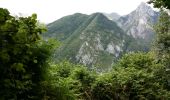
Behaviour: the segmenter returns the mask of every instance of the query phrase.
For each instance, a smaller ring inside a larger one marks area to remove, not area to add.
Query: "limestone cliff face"
[[[121,28],[117,26],[117,25],[115,22],[111,21],[104,16],[104,15],[100,13],[96,13],[91,16],[95,16],[87,26],[87,27],[82,30],[80,35],[81,36],[77,37],[81,42],[81,44],[75,56],[76,61],[83,64],[88,66],[91,65],[91,67],[97,66],[99,68],[108,69],[113,64],[116,57],[120,57],[119,56],[123,51],[123,45],[124,37],[126,37],[127,36]],[[105,63],[106,62],[108,63]]]
[[[117,21],[120,27],[129,35],[135,38],[150,39],[151,36],[152,38],[154,33],[153,30],[153,24],[156,22],[159,15],[159,13],[154,11],[152,8],[145,3],[141,3],[137,8],[136,10],[135,10],[129,14],[125,16],[120,17],[118,21]]]

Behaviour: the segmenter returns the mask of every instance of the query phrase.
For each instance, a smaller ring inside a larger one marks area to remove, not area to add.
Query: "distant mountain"
[[[66,16],[49,24],[47,26],[48,31],[47,34],[44,35],[47,37],[54,37],[59,40],[62,41],[63,41],[69,37],[76,29],[77,31],[77,27],[79,27],[88,17],[89,16],[84,14],[78,13],[76,13],[73,15]]]
[[[142,2],[137,8],[137,9],[132,12],[129,14],[125,16],[120,17],[118,21],[117,21],[120,27],[129,35],[135,38],[149,39],[153,37],[154,32],[153,31],[153,24],[156,22],[159,15],[159,13],[154,11],[152,8],[145,3]]]
[[[121,17],[116,21],[119,26],[124,30],[126,34],[136,39],[136,44],[139,44],[139,47],[137,48],[141,48],[141,50],[143,49],[144,51],[148,51],[152,45],[154,37],[153,25],[156,23],[159,15],[159,13],[155,11],[149,6],[145,3],[142,2],[137,8],[138,9],[136,9],[129,14]],[[135,48],[131,48],[131,50],[130,51],[134,49]],[[133,47],[135,45],[130,45]]]
[[[150,48],[152,40],[154,36],[154,32],[153,31],[152,26],[156,21],[159,14],[151,9],[146,3],[141,3],[138,8],[129,14],[125,16],[120,16],[114,13],[111,15],[115,16],[112,19],[107,17],[108,15],[100,13],[95,13],[91,15],[87,15],[78,13],[64,17],[52,23],[48,24],[48,32],[43,36],[47,38],[50,37],[58,39],[62,42],[62,46],[56,50],[55,56],[55,61],[59,61],[65,59],[69,60],[76,63],[81,63],[91,68],[95,68],[100,71],[107,70],[115,63],[117,59],[125,53],[129,52],[142,51],[148,51]]]
[[[106,70],[107,68],[111,66],[124,50],[124,45],[125,39],[129,38],[124,32],[121,28],[118,27],[116,23],[107,19],[103,14],[99,13],[96,13],[91,15],[82,23],[72,35],[65,40],[62,47],[57,51],[56,56],[55,54],[56,59],[68,59],[74,62],[78,62],[88,66],[93,67],[95,66],[99,68],[98,69],[102,70]]]
[[[114,13],[107,14],[109,13],[103,13],[107,18],[111,20],[116,21],[121,17],[119,14],[112,12]]]

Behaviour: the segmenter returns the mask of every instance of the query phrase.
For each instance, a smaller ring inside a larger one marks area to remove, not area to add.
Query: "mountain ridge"
[[[148,51],[150,46],[151,46],[151,40],[147,40],[153,38],[154,33],[152,29],[149,25],[155,23],[154,20],[155,22],[154,16],[150,16],[151,13],[146,13],[151,11],[154,13],[151,15],[156,15],[154,11],[149,8],[146,4],[142,4],[138,6],[138,8],[129,14],[125,16],[122,16],[116,21],[108,19],[108,17],[102,13],[94,13],[90,15],[87,15],[79,13],[75,13],[75,14],[64,17],[48,25],[49,30],[46,34],[45,37],[54,37],[62,42],[63,45],[58,49],[57,49],[55,54],[54,57],[56,61],[59,61],[65,59],[72,61],[70,62],[80,63],[85,65],[92,69],[96,68],[99,71],[105,70],[109,70],[114,63],[125,53],[129,52],[144,51]],[[153,23],[151,23],[147,20],[152,17]],[[142,32],[146,32],[145,33],[150,35],[144,36]],[[142,17],[140,13],[144,13]],[[147,25],[150,27],[145,27],[143,26]],[[144,22],[141,22],[141,17]],[[141,34],[139,30],[137,29],[142,30]],[[146,11],[141,12],[142,10],[143,9]],[[137,33],[131,33],[133,32],[139,32]],[[64,36],[60,36],[61,33]]]
[[[131,12],[131,13],[121,17],[120,18],[117,22],[120,27],[123,27],[124,31],[129,35],[133,36],[135,38],[146,38],[147,36],[147,34],[142,33],[146,31],[153,31],[152,30],[152,26],[156,21],[159,15],[160,14],[155,11],[149,6],[145,3],[142,2],[137,8],[137,9]],[[151,33],[153,33],[153,32],[149,32]],[[150,33],[148,32],[146,32],[148,33]],[[133,34],[134,33],[136,34]]]

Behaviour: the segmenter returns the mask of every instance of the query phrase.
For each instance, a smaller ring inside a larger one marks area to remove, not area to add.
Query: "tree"
[[[77,64],[73,64],[67,61],[62,61],[62,62],[52,65],[48,70],[49,79],[48,83],[49,82],[51,86],[48,86],[53,88],[48,89],[47,95],[49,96],[50,100],[54,98],[55,98],[58,100],[75,100],[80,99],[87,100],[91,99],[91,85],[95,80],[96,73],[91,72],[85,67],[81,65]],[[54,93],[49,91],[55,91],[55,95],[56,96],[50,95]]]
[[[120,59],[117,65],[115,65],[112,71],[108,73],[104,74],[97,78],[93,85],[92,86],[92,92],[93,100],[113,100],[111,99],[118,100],[143,100],[147,99],[149,100],[170,99],[170,93],[166,87],[167,83],[165,79],[166,75],[164,72],[164,66],[159,63],[156,62],[154,58],[154,53],[150,52],[151,53],[142,53],[138,52],[140,53],[133,53],[127,54]]]
[[[161,10],[161,13],[158,21],[156,25],[155,26],[156,37],[155,40],[155,52],[157,56],[156,58],[158,62],[163,64],[165,67],[165,69],[167,77],[167,81],[170,81],[169,79],[170,79],[170,17],[165,11]],[[169,82],[168,86],[170,90],[170,82]]]
[[[163,8],[170,9],[170,4],[169,0],[151,0],[148,2],[149,4],[153,3],[155,8]]]
[[[155,43],[155,47],[157,54],[158,57],[157,58],[162,61],[164,62],[165,66],[167,66],[167,68],[170,68],[170,61],[169,63],[170,59],[170,17],[166,12],[162,11],[161,12],[161,16],[160,14],[159,20],[155,27],[155,31],[157,36],[156,35]]]
[[[33,16],[25,17],[18,17],[18,18],[11,16],[8,10],[6,9],[0,8],[0,74],[1,72],[0,81],[0,95],[1,95],[0,99],[3,100],[7,100],[11,99],[15,100],[32,99],[37,99],[39,94],[40,89],[38,88],[40,83],[44,78],[44,73],[48,63],[47,62],[48,58],[50,57],[52,45],[51,45],[46,41],[41,40],[40,34],[46,30],[42,25],[38,24],[37,17],[36,13],[31,15]]]
[[[154,5],[154,7],[159,8],[161,9],[161,13],[159,19],[159,20],[155,26],[155,27],[154,31],[155,30],[157,37],[156,35],[155,44],[155,50],[157,55],[157,59],[159,63],[160,62],[163,63],[166,68],[165,67],[166,74],[167,72],[167,76],[166,80],[168,81],[168,86],[170,91],[170,79],[169,81],[170,77],[170,16],[168,15],[170,8],[170,4],[169,0],[151,0],[147,3],[153,3]]]
[[[59,63],[55,64],[51,64],[49,68],[47,69],[48,75],[46,76],[48,76],[46,80],[43,84],[44,92],[45,93],[47,98],[50,100],[76,100],[77,96],[76,94],[77,92],[75,91],[75,87],[79,87],[78,84],[80,83],[74,80],[70,77],[71,73],[75,68],[76,67],[78,66],[67,61],[62,61]],[[73,85],[76,84],[76,86]]]

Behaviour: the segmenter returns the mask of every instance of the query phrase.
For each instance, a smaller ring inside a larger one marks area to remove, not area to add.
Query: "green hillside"
[[[63,41],[64,40],[68,38],[66,37],[69,37],[77,28],[78,27],[84,22],[84,20],[88,18],[88,16],[84,14],[76,13],[73,15],[67,16],[60,19],[47,25],[47,30],[48,28],[47,34],[46,32],[45,37],[54,37],[59,40]]]
[[[78,13],[72,15],[66,16],[54,22],[47,25],[48,29],[48,30],[44,35],[45,39],[51,37],[57,39],[62,42],[62,46],[58,49],[57,49],[55,54],[54,55],[54,61],[57,62],[62,60],[65,59],[75,63],[80,63],[85,65],[91,68],[95,68],[100,71],[101,70],[108,70],[124,53],[131,52],[145,51],[145,52],[149,51],[151,44],[151,39],[149,38],[153,38],[153,34],[149,34],[153,32],[145,30],[147,34],[148,32],[148,36],[145,38],[137,38],[130,35],[125,32],[123,27],[120,28],[117,24],[117,23],[112,20],[109,20],[106,16],[101,13],[96,13],[89,15],[82,14]],[[134,16],[136,16],[135,13]],[[138,33],[133,33],[136,34]]]
[[[124,43],[129,40],[130,37],[126,35],[122,29],[118,27],[116,23],[110,20],[100,13],[95,13],[89,16],[81,14],[76,14],[69,16],[63,18],[48,25],[49,30],[46,34],[46,35],[51,36],[51,35],[57,39],[61,40],[63,45],[56,51],[55,56],[54,56],[56,60],[54,61],[60,61],[64,59],[71,60],[69,61],[81,63],[88,66],[92,68],[96,68],[97,66],[97,69],[102,70],[109,69],[111,66],[115,61],[125,50]],[[66,26],[70,25],[69,29],[64,30],[65,28],[62,30],[57,27],[68,27]],[[74,23],[71,26],[70,23]],[[55,26],[58,25],[59,23],[59,26]]]

